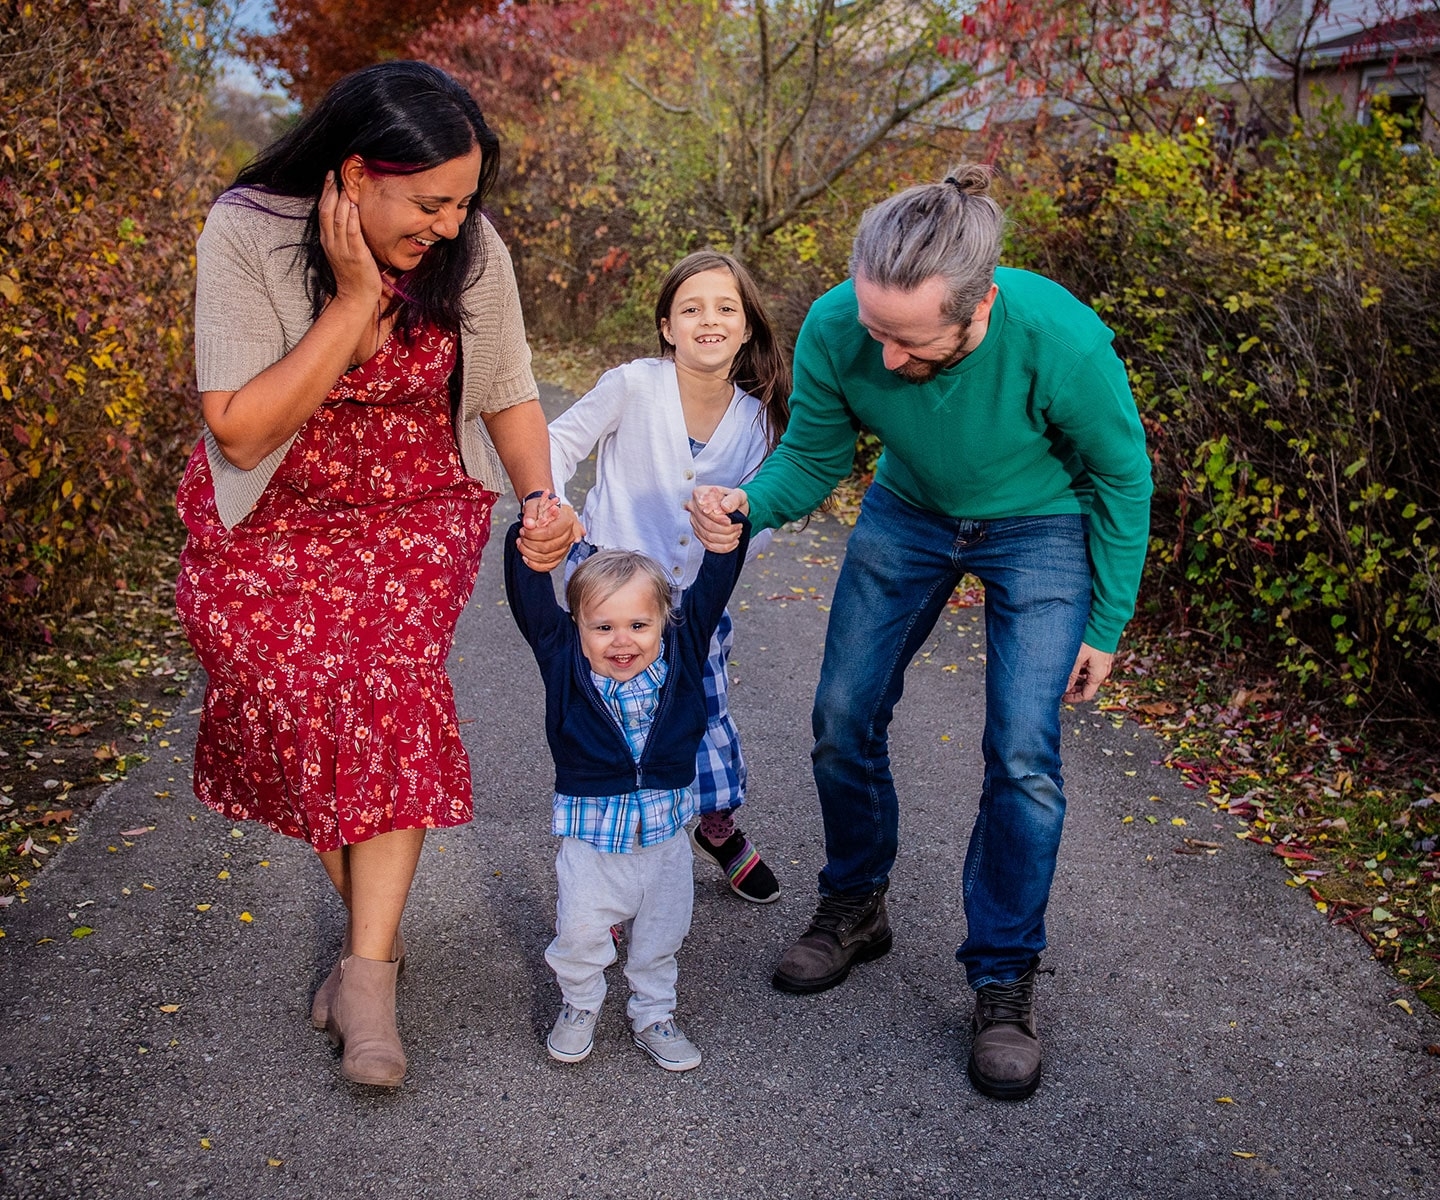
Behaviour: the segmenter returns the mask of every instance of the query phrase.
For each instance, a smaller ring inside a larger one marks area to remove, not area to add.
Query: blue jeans
[[[1059,706],[1088,621],[1091,589],[1085,518],[1075,514],[980,521],[956,519],[914,507],[880,485],[869,487],[836,586],[812,720],[815,739],[812,757],[825,828],[827,862],[818,879],[822,895],[870,891],[887,881],[898,847],[898,801],[890,768],[887,729],[903,689],[904,670],[929,636],[961,576],[970,572],[984,583],[987,650],[983,785],[963,871],[967,937],[956,953],[971,986],[1013,981],[1026,971],[1046,945],[1044,920],[1061,834],[1065,803],[1061,773]]]

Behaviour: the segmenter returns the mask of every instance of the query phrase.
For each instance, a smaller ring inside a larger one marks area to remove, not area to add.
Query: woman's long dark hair
[[[751,336],[733,359],[729,380],[761,401],[769,449],[774,450],[788,425],[791,382],[790,368],[765,309],[757,286],[746,268],[730,255],[709,248],[691,253],[672,267],[661,284],[655,308],[655,321],[662,357],[673,357],[674,349],[662,332],[662,321],[669,320],[676,295],[685,281],[700,273],[714,269],[726,269],[734,277]]]
[[[484,248],[479,209],[499,170],[499,142],[469,92],[446,73],[424,62],[389,61],[358,70],[340,79],[295,127],[266,148],[240,171],[228,192],[246,188],[313,201],[298,247],[307,269],[307,286],[316,316],[336,291],[334,275],[320,241],[318,203],[328,171],[339,179],[343,161],[357,154],[372,174],[407,175],[427,170],[481,148],[478,188],[456,238],[438,242],[423,257],[418,266],[401,277],[392,306],[402,336],[408,338],[427,322],[456,334],[465,320],[463,292],[484,270]],[[245,201],[263,209],[263,199]]]

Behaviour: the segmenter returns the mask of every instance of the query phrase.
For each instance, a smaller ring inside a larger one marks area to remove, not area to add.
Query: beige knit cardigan
[[[298,247],[313,201],[259,192],[225,193],[210,211],[197,243],[197,282],[195,324],[197,381],[200,391],[236,391],[294,348],[312,323],[312,308],[305,284],[305,264]],[[480,417],[537,397],[512,261],[493,226],[479,214],[484,234],[485,270],[465,293],[466,319],[460,335],[463,369],[460,411],[456,415],[456,437],[465,471],[489,490],[504,491],[507,477]],[[220,519],[230,529],[251,511],[284,457],[294,436],[270,453],[254,469],[243,470],[226,461],[208,428],[204,436]]]

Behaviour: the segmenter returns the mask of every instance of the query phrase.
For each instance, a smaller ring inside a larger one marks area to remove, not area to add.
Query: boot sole
[[[876,960],[889,952],[893,944],[893,933],[888,930],[882,938],[864,947],[853,956],[837,971],[817,979],[799,979],[789,976],[778,970],[772,975],[772,986],[777,990],[793,994],[812,994],[828,990],[843,982],[855,965]]]
[[[1031,1077],[1014,1083],[1002,1083],[990,1080],[980,1073],[973,1055],[968,1061],[967,1072],[970,1081],[976,1090],[987,1097],[1003,1101],[1018,1101],[1028,1098],[1037,1090],[1041,1077],[1041,1071],[1038,1067]]]

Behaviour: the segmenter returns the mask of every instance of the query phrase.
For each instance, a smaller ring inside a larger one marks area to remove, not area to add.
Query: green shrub
[[[1151,439],[1158,491],[1144,603],[1188,626],[1211,631],[1229,648],[1270,640],[1281,664],[1308,687],[1366,707],[1393,698],[1397,688],[1432,706],[1440,695],[1440,473],[1436,467],[1440,414],[1440,166],[1430,150],[1402,150],[1399,125],[1382,112],[1368,127],[1334,122],[1317,138],[1300,135],[1264,148],[1264,161],[1240,172],[1221,162],[1204,136],[1138,136],[1114,148],[1099,205],[1083,217],[1032,201],[1016,254],[1094,303],[1116,332]]]

